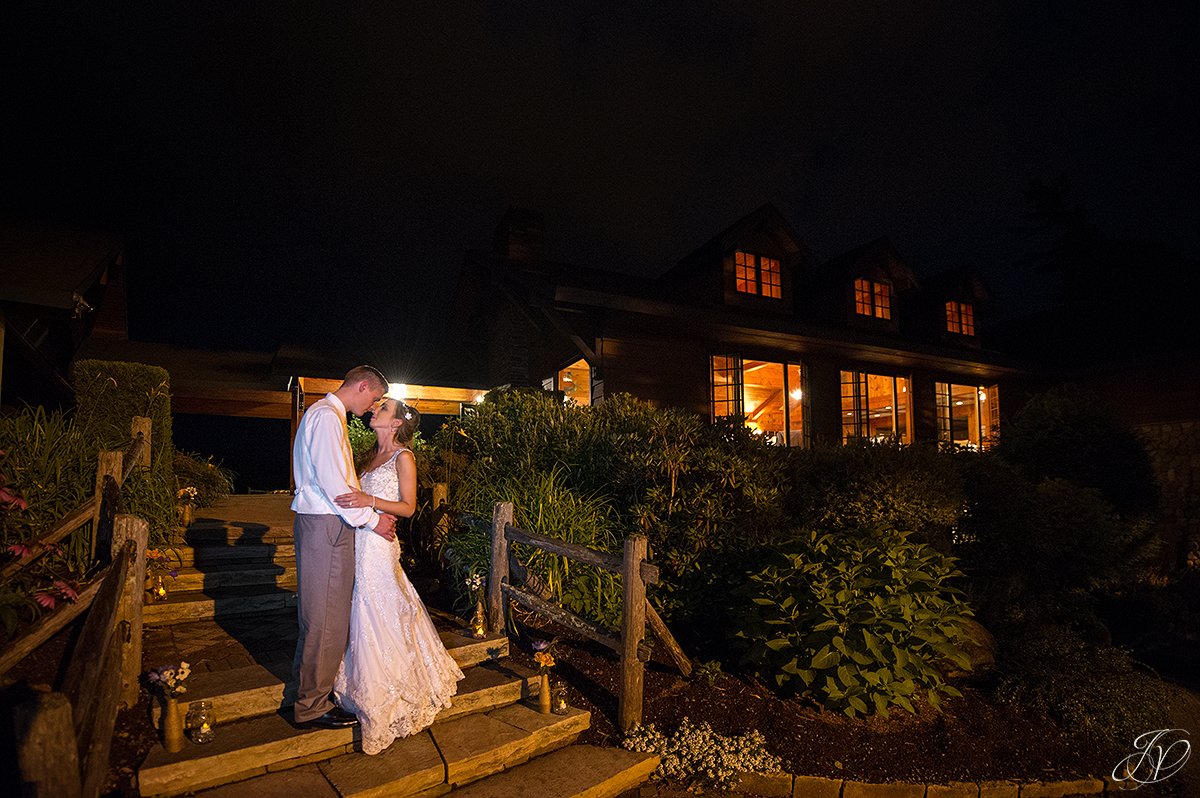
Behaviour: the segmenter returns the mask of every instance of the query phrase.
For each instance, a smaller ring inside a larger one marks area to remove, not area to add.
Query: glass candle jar
[[[560,681],[553,682],[551,693],[551,710],[554,714],[563,715],[567,714],[569,710],[569,706],[567,696],[567,689],[565,683]]]
[[[216,717],[211,701],[197,701],[191,703],[186,717],[186,724],[188,735],[193,742],[200,744],[210,742],[215,738],[215,731]]]

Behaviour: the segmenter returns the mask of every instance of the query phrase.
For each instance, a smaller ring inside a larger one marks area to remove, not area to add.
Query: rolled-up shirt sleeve
[[[344,438],[345,434],[344,424],[330,409],[314,418],[308,443],[309,461],[313,470],[313,486],[319,490],[332,508],[351,526],[375,529],[377,514],[372,508],[342,508],[335,504],[334,498],[357,488],[357,482],[354,478],[354,465]]]

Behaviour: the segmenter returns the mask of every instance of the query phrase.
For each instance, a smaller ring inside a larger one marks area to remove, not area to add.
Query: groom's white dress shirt
[[[301,514],[339,515],[349,526],[375,529],[377,514],[372,508],[341,508],[333,501],[336,496],[358,489],[360,485],[355,470],[346,427],[346,408],[332,392],[306,410],[299,426],[293,448],[293,467],[296,483],[295,498],[291,505],[292,511]]]

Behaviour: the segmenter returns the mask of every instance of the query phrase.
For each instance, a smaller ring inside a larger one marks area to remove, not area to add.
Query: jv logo
[[[1144,733],[1134,740],[1135,751],[1117,764],[1112,773],[1113,781],[1133,783],[1129,789],[1136,789],[1142,785],[1157,783],[1168,779],[1182,768],[1189,758],[1191,749],[1190,741],[1185,738],[1189,733],[1182,729],[1163,729]]]

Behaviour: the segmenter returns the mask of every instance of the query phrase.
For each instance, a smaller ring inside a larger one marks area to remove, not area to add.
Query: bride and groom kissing
[[[375,755],[396,740],[428,727],[440,710],[448,706],[463,674],[442,644],[425,607],[402,568],[395,530],[396,517],[412,517],[416,502],[416,464],[410,445],[421,419],[416,409],[387,394],[388,382],[376,368],[361,365],[349,371],[338,389],[308,407],[297,430],[292,455],[296,489],[293,503],[295,555],[298,574],[299,633],[293,670],[299,687],[293,709],[296,727],[333,728],[360,725],[363,752]],[[346,414],[366,415],[378,440],[357,474],[347,432]]]

